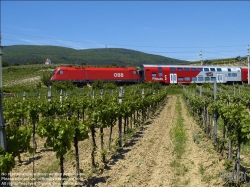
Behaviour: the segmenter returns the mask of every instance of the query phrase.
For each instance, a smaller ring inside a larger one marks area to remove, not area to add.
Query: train
[[[173,84],[208,83],[212,83],[215,81],[218,83],[230,84],[233,83],[248,83],[248,67],[232,66],[206,66],[184,65],[158,65],[142,64],[138,67],[92,67],[70,66],[59,66],[53,71],[51,76],[50,83],[57,81],[69,81],[76,84],[80,86],[93,83],[94,81],[101,80],[105,82],[112,82],[120,84],[133,84],[145,82],[158,82],[166,85]]]

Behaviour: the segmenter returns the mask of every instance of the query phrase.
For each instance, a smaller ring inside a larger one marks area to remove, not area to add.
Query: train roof
[[[91,66],[59,66],[55,68],[58,69],[72,69],[70,70],[75,69],[83,69],[92,70],[96,69],[100,70],[104,69],[102,70],[106,70],[109,69],[107,70],[117,69],[122,70],[120,69],[132,70],[136,70],[136,67],[114,67],[108,66],[104,67],[103,65],[103,67]]]
[[[204,68],[204,67],[208,68],[212,67],[213,68],[238,68],[241,66],[223,66],[207,65],[203,66],[197,65],[166,65],[162,64],[161,66],[161,64],[157,65],[153,64],[142,64],[141,67],[143,66],[144,67],[194,67],[199,68],[197,67]]]
[[[216,66],[208,65],[204,66],[194,65],[159,65],[151,64],[153,65],[149,64],[143,64],[139,67],[141,68],[148,67],[148,68],[153,67],[153,68],[164,67],[162,68],[167,67],[173,67],[178,68],[178,67],[182,68],[180,67],[186,68],[184,67],[193,68],[191,67],[196,68],[223,68],[221,69],[228,68],[239,69],[242,67],[236,66]]]

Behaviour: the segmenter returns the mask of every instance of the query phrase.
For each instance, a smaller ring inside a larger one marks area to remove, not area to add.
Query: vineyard
[[[7,147],[7,151],[1,150],[0,171],[2,176],[2,182],[11,182],[13,186],[83,186],[235,186],[247,186],[250,180],[248,175],[250,163],[249,157],[250,119],[249,111],[250,101],[248,93],[250,89],[247,85],[222,85],[205,84],[201,86],[194,85],[186,86],[177,85],[165,87],[146,86],[142,84],[108,89],[94,90],[89,88],[73,90],[69,92],[49,91],[47,95],[33,94],[3,98],[3,102]]]
[[[91,166],[94,171],[98,168],[97,155],[101,157],[101,162],[105,168],[107,152],[116,151],[124,145],[129,135],[137,128],[143,125],[146,120],[155,113],[157,109],[165,103],[166,95],[165,89],[158,90],[146,89],[139,89],[135,86],[125,90],[121,88],[117,90],[102,90],[98,93],[91,92],[67,94],[66,98],[62,98],[62,94],[52,95],[59,99],[32,97],[27,97],[5,98],[3,102],[4,113],[6,126],[7,152],[2,160],[2,164],[1,173],[5,173],[11,170],[14,166],[14,158],[17,158],[18,163],[22,163],[22,153],[26,152],[33,156],[29,159],[33,162],[32,174],[30,184],[35,183],[44,182],[39,180],[39,175],[36,179],[35,166],[35,162],[37,150],[37,141],[43,140],[45,151],[52,149],[59,160],[61,181],[58,181],[62,186],[67,183],[67,177],[64,173],[65,167],[64,168],[65,155],[71,151],[71,147],[74,147],[74,156],[75,174],[76,182],[81,184],[81,173],[79,155],[79,142],[90,138],[92,143],[91,160]],[[108,138],[103,136],[108,132]],[[97,146],[97,141],[100,141],[100,146]],[[44,177],[48,177],[49,173]]]
[[[249,86],[245,85],[238,85],[232,86],[218,85],[214,84],[202,89],[202,86],[194,90],[185,90],[184,97],[187,104],[190,109],[192,115],[196,120],[200,127],[207,135],[207,136],[213,140],[214,148],[225,159],[225,170],[222,174],[222,179],[226,184],[239,186],[248,183],[249,185],[249,158],[245,155],[240,155],[244,152],[248,154],[249,146],[250,131],[249,94]],[[195,135],[194,141],[199,141],[199,135]]]

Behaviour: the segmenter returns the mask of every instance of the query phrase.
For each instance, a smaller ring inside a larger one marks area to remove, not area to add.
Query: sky
[[[191,61],[209,60],[214,59],[243,57],[248,55],[248,46],[250,43],[250,1],[10,1],[2,0],[1,5],[1,22],[2,46],[19,45],[19,44],[30,45],[47,45],[60,46],[77,49],[110,48],[124,48],[167,57]]]

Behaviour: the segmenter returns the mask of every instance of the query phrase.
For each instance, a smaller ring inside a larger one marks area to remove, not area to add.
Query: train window
[[[184,68],[185,71],[190,71],[190,68]]]
[[[156,77],[156,73],[152,73],[152,77]]]
[[[197,77],[192,77],[192,81],[197,81]]]
[[[158,67],[158,70],[161,71],[162,71],[162,67]]]
[[[215,70],[215,68],[209,68],[211,69],[209,70],[214,72]]]
[[[199,72],[203,71],[203,68],[198,68],[198,71],[201,71]]]
[[[232,76],[231,73],[228,73],[228,77],[231,77]]]
[[[198,77],[198,81],[203,81],[203,77]]]
[[[61,70],[57,73],[59,74],[63,74],[63,70]]]
[[[137,74],[137,71],[133,71],[133,74]]]
[[[176,68],[170,67],[170,71],[176,71]]]
[[[209,71],[209,68],[204,68],[204,71]]]
[[[178,77],[178,81],[183,81],[185,79],[182,77]]]
[[[232,73],[232,77],[237,77],[237,73]]]
[[[158,73],[158,76],[161,77],[163,76],[163,73]]]
[[[205,81],[210,81],[210,77],[205,77]]]
[[[182,68],[178,68],[178,71],[182,71]]]
[[[211,81],[215,81],[216,79],[216,77],[211,77]]]
[[[194,73],[196,70],[196,68],[191,68],[191,69]]]
[[[190,77],[185,77],[184,80],[186,81],[190,81]]]
[[[231,72],[231,68],[228,68],[228,72]]]
[[[220,72],[223,70],[221,68],[217,68],[217,71]]]

